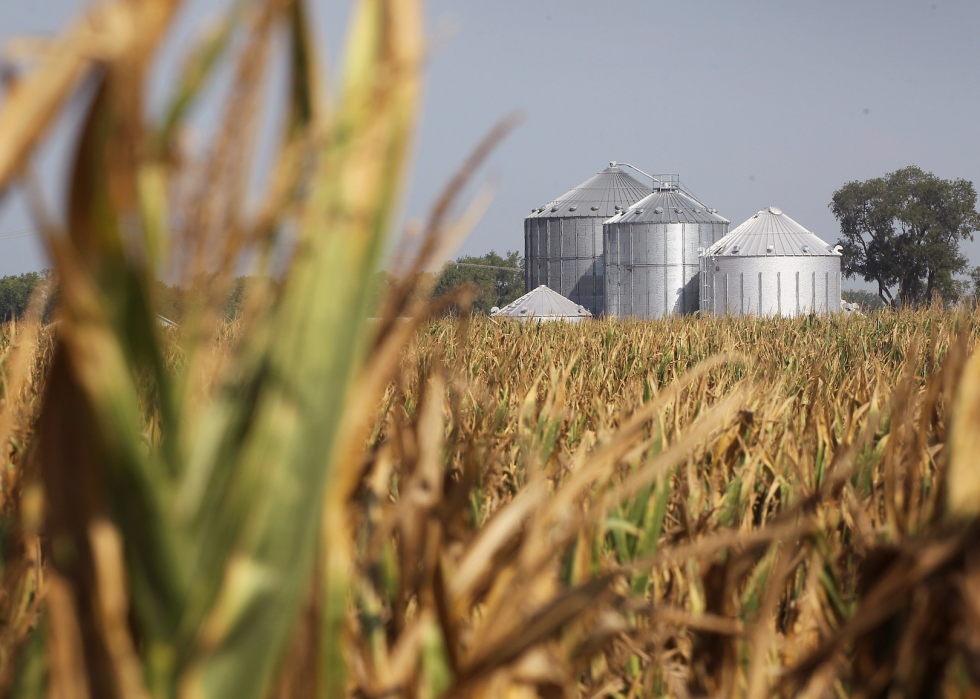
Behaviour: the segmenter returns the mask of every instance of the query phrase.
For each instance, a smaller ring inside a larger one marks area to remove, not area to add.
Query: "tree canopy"
[[[440,272],[433,290],[433,296],[441,296],[464,284],[470,284],[476,287],[477,293],[473,303],[473,310],[487,314],[493,306],[502,307],[525,293],[524,270],[524,260],[520,253],[515,251],[508,251],[505,258],[493,251],[481,256],[460,256],[456,261],[446,263]]]
[[[877,283],[879,296],[885,303],[907,305],[927,303],[937,293],[947,302],[955,300],[965,289],[965,284],[955,277],[967,270],[967,260],[960,252],[959,241],[973,238],[973,233],[980,229],[980,215],[976,210],[976,191],[972,183],[962,179],[944,180],[915,166],[910,166],[879,178],[849,182],[835,192],[829,206],[841,225],[842,271],[846,278],[862,277],[865,281]]]
[[[37,286],[51,279],[52,274],[50,270],[45,270],[41,272],[30,272],[19,275],[3,276],[0,280],[0,321],[6,321],[24,316],[31,296]],[[45,303],[46,307],[51,303]],[[49,310],[45,307],[45,313]]]

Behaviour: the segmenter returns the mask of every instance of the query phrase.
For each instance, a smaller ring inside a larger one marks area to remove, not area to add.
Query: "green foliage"
[[[30,272],[15,276],[0,277],[0,319],[6,320],[21,318],[26,311],[31,295],[40,284],[53,281],[53,273],[50,269],[39,272]],[[177,285],[169,285],[161,281],[156,282],[155,297],[158,313],[168,319],[179,322],[184,316],[188,299],[199,298],[208,293],[216,282],[217,274],[205,273],[197,276],[190,288],[186,290]],[[275,280],[250,276],[240,276],[232,280],[227,298],[221,308],[222,320],[233,321],[243,311],[250,293],[260,283],[269,284],[273,291],[278,291],[280,284]],[[49,293],[50,298],[46,305],[45,318],[49,318],[58,290],[54,285]],[[378,277],[382,288],[387,288],[387,277]]]
[[[841,237],[838,242],[843,248],[843,273],[846,278],[860,277],[869,282],[877,282],[882,302],[909,305],[929,303],[937,293],[947,303],[955,300],[966,288],[955,276],[966,271],[967,261],[959,249],[960,240],[972,238],[974,232],[980,229],[980,214],[976,210],[976,190],[971,182],[964,180],[944,180],[913,165],[880,178],[849,182],[834,193],[830,207],[841,226]],[[890,288],[898,286],[894,296]]]
[[[183,296],[181,288],[176,285],[171,286],[161,281],[157,281],[155,289],[155,298],[159,315],[176,322],[181,320],[183,312]]]
[[[204,273],[196,276],[189,289],[184,289],[177,285],[170,285],[158,280],[156,287],[156,302],[160,315],[177,322],[183,319],[190,301],[209,297],[217,281],[217,275],[212,273]],[[240,276],[231,281],[230,289],[224,302],[221,307],[221,318],[228,321],[235,320],[243,311],[250,294],[260,284],[268,284],[272,291],[278,292],[281,284],[275,280],[266,277]]]
[[[970,282],[964,285],[969,287],[965,293],[973,297],[973,300],[980,299],[980,266],[975,266],[970,268],[969,272]]]
[[[311,626],[310,652],[316,672],[294,696],[343,697],[347,596],[345,512],[352,480],[360,473],[356,447],[392,362],[367,365],[380,334],[368,324],[377,296],[374,277],[403,192],[403,171],[416,129],[423,51],[421,7],[411,0],[358,0],[335,89],[323,97],[304,2],[235,2],[243,16],[233,41],[207,41],[198,56],[199,74],[187,69],[161,124],[147,129],[144,79],[179,2],[100,2],[19,79],[16,100],[0,103],[0,123],[18,125],[66,110],[81,84],[92,88],[72,150],[63,236],[44,233],[61,289],[59,314],[32,451],[32,480],[41,490],[45,584],[38,603],[49,623],[37,627],[45,666],[22,676],[23,691],[47,696],[242,699],[271,697],[299,621]],[[251,283],[228,278],[243,255],[265,274],[277,231],[293,229],[299,252],[290,259],[282,290],[249,314],[233,349],[214,346],[223,315],[239,314]],[[265,170],[245,146],[262,129],[266,64],[287,65],[291,77],[282,138],[256,207],[246,186]],[[205,145],[193,171],[180,146],[188,114],[219,65],[232,75],[216,141]],[[10,162],[30,162],[29,139],[18,129],[0,129],[0,191],[9,185]],[[218,277],[197,276],[183,295],[157,281],[156,269],[188,274],[218,266]],[[179,333],[161,332],[155,315],[179,310],[187,307]],[[202,171],[208,176],[199,198],[174,196]],[[230,66],[220,59],[223,45],[234,45],[237,59]],[[0,613],[16,602],[5,588]],[[434,688],[442,686],[438,665],[431,665]],[[5,381],[5,402],[18,393]]]
[[[519,252],[509,250],[504,258],[492,250],[483,256],[461,256],[456,261],[447,263],[440,272],[433,291],[434,296],[440,297],[465,284],[473,285],[478,291],[473,303],[474,312],[488,313],[493,306],[502,307],[519,297],[525,293],[524,274],[525,262]],[[507,271],[514,268],[515,272]]]
[[[31,295],[38,286],[44,282],[50,281],[52,274],[50,270],[45,270],[41,272],[30,272],[15,276],[5,276],[0,279],[0,317],[3,321],[22,317],[26,311]]]

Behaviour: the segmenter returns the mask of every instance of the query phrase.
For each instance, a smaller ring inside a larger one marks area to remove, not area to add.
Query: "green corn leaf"
[[[656,482],[652,507],[646,509],[646,516],[643,523],[641,536],[638,540],[635,553],[636,558],[648,556],[656,552],[660,536],[663,530],[663,525],[666,515],[670,492],[670,479],[667,475]],[[649,574],[643,573],[635,576],[631,586],[632,592],[641,595],[645,593],[649,580]]]
[[[219,550],[230,534],[237,536],[219,592],[203,625],[198,645],[202,654],[189,671],[193,694],[211,697],[261,697],[284,648],[307,586],[317,546],[324,491],[331,478],[330,455],[337,452],[337,430],[344,415],[343,407],[364,350],[375,266],[393,215],[404,160],[415,123],[418,9],[406,2],[359,2],[351,35],[344,89],[331,138],[325,146],[300,235],[302,254],[297,257],[267,334],[251,344],[252,380],[245,389],[248,431],[236,440],[243,413],[237,393],[217,401],[214,421],[226,436],[219,447],[206,434],[196,448],[231,459],[215,464],[207,489],[220,488],[230,468],[243,506],[229,518],[217,517],[203,536]],[[337,610],[348,595],[338,556],[327,547],[324,643],[328,653],[338,646]],[[324,657],[323,668],[330,668],[333,659]],[[214,569],[202,558],[200,568]],[[391,80],[401,70],[403,79]]]
[[[230,46],[236,29],[240,24],[244,14],[244,10],[250,0],[237,0],[231,9],[217,25],[208,29],[188,58],[180,73],[180,80],[164,111],[164,116],[153,138],[155,159],[161,159],[166,155],[166,151],[184,122],[186,117]]]

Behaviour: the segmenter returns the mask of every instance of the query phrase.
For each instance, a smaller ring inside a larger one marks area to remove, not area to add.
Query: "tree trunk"
[[[888,289],[886,285],[884,285],[880,279],[878,279],[879,293],[878,291],[879,296],[886,306],[892,306],[894,303],[894,299]]]
[[[914,285],[906,283],[906,279],[904,275],[899,278],[899,286],[897,291],[899,306],[904,307],[910,305],[912,300],[909,298],[910,288]]]

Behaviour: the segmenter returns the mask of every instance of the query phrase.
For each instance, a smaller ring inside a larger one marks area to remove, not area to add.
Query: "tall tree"
[[[445,294],[457,287],[468,283],[477,287],[478,292],[473,304],[474,311],[488,313],[493,306],[501,307],[525,293],[524,286],[524,259],[517,251],[508,251],[505,258],[493,251],[481,256],[464,256],[446,264],[440,272],[432,294],[438,297]]]
[[[849,182],[835,192],[829,206],[842,227],[839,242],[843,249],[842,272],[846,278],[861,277],[867,282],[877,282],[879,295],[886,304],[910,305],[928,302],[938,293],[945,301],[953,301],[964,287],[954,276],[967,270],[967,259],[960,253],[959,244],[962,239],[973,239],[973,233],[980,229],[980,215],[976,210],[977,193],[972,183],[962,179],[944,180],[911,165],[880,178]]]

